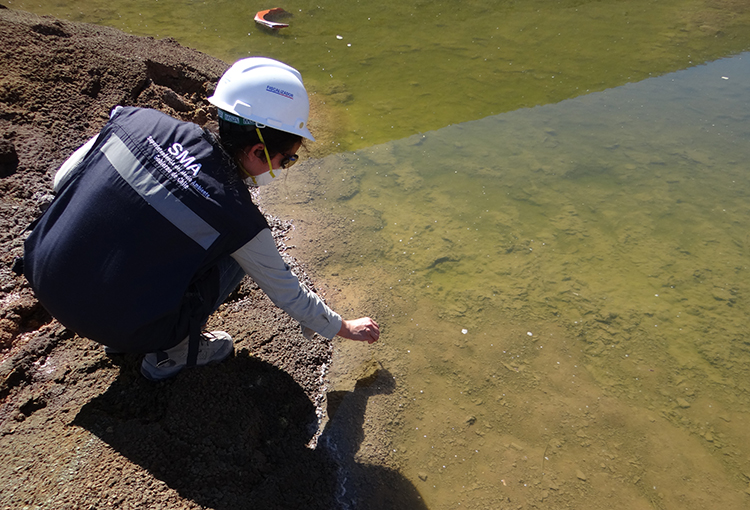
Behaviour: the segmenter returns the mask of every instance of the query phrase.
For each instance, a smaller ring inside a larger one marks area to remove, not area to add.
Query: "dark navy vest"
[[[173,346],[187,335],[190,321],[209,315],[218,296],[217,261],[240,248],[268,226],[227,156],[212,137],[195,124],[181,122],[154,110],[123,108],[104,126],[94,145],[25,241],[25,274],[40,302],[57,320],[80,335],[125,351],[148,352]]]

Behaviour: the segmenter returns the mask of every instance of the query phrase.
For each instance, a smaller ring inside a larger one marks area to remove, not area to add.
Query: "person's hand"
[[[359,341],[367,341],[370,345],[379,339],[379,326],[374,320],[368,317],[364,317],[353,320],[343,320],[341,328],[338,335],[344,338]]]

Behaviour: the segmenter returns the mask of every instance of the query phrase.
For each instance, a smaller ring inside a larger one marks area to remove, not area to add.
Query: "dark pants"
[[[238,286],[245,275],[245,272],[233,258],[228,256],[219,262],[218,266],[219,272],[219,297],[216,302],[211,313],[217,310],[218,308]]]
[[[145,353],[169,349],[181,343],[190,333],[197,334],[209,318],[237,287],[243,278],[245,273],[236,261],[227,255],[200,278],[186,293],[178,315],[166,317],[154,323],[143,326],[125,343],[105,342],[111,349],[122,352]]]

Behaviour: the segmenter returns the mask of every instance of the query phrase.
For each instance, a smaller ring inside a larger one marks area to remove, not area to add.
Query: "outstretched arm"
[[[367,341],[370,345],[379,339],[379,326],[374,320],[368,317],[364,317],[353,320],[343,320],[341,328],[338,335],[344,338],[359,341]]]
[[[341,317],[333,311],[316,295],[300,282],[283,260],[277,249],[272,235],[269,229],[264,229],[253,239],[231,255],[268,296],[274,304],[282,309],[301,324],[324,337],[332,339],[340,329],[342,321]]]
[[[379,326],[373,319],[366,317],[346,321],[333,311],[316,295],[300,283],[281,258],[269,229],[264,229],[252,240],[231,255],[253,279],[275,304],[284,310],[306,327],[330,339],[337,334],[341,337],[357,341],[366,341],[371,344],[379,339]]]

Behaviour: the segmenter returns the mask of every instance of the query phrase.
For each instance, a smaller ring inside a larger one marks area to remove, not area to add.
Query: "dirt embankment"
[[[307,449],[316,426],[325,369],[331,361],[331,343],[324,339],[304,340],[290,318],[273,306],[251,281],[246,281],[212,319],[209,327],[227,330],[237,340],[237,356],[217,366],[186,371],[173,380],[154,385],[138,375],[138,356],[106,357],[99,345],[78,337],[51,318],[37,302],[24,279],[11,273],[11,263],[22,251],[22,232],[51,200],[51,175],[71,152],[101,128],[114,104],[156,108],[179,118],[202,124],[212,119],[206,98],[228,64],[167,40],[134,37],[109,28],[76,23],[0,8],[0,233],[0,508],[284,508],[391,507],[414,508],[415,491],[392,470],[358,465],[353,458],[361,438],[361,424],[355,421],[369,394],[391,390],[392,377],[376,372],[347,404],[354,419],[337,427],[344,442],[331,440],[325,432],[320,442],[347,447]],[[342,465],[364,480],[360,496],[376,503],[360,505],[342,489]],[[275,220],[277,238],[282,245],[286,223]]]

